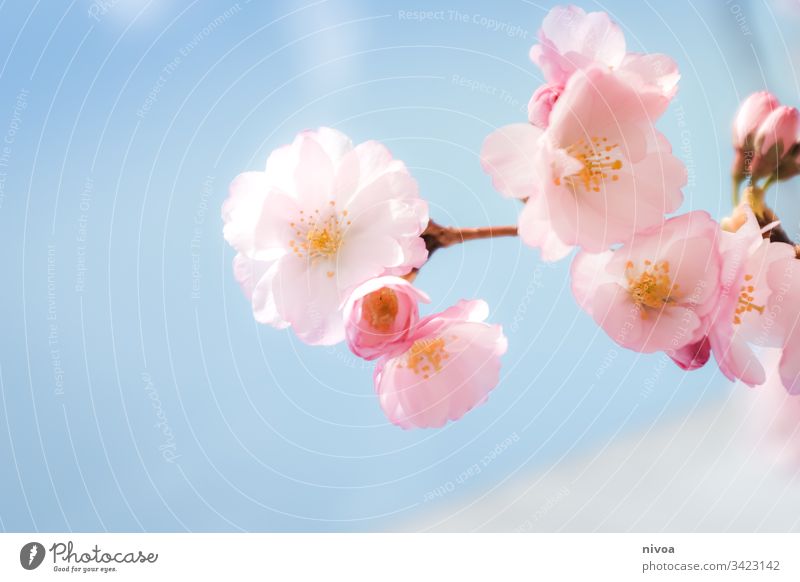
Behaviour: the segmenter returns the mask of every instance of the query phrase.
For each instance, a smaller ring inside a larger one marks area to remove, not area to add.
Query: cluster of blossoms
[[[675,63],[667,56],[627,53],[623,31],[604,13],[587,13],[577,7],[557,7],[546,16],[530,58],[541,68],[546,82],[531,98],[528,122],[503,127],[485,139],[481,161],[499,193],[525,201],[518,221],[522,241],[540,250],[543,260],[559,260],[579,246],[571,268],[572,290],[578,303],[619,345],[642,353],[664,352],[687,371],[705,365],[712,353],[725,376],[755,386],[767,380],[753,347],[765,346],[783,349],[779,373],[787,391],[800,393],[800,333],[794,331],[800,314],[800,269],[793,245],[763,237],[776,227],[765,223],[763,197],[754,196],[757,178],[785,178],[798,172],[798,111],[781,105],[768,93],[755,94],[743,104],[735,122],[734,139],[738,152],[734,173],[738,187],[747,177],[750,193],[722,229],[706,212],[695,211],[666,219],[680,206],[687,173],[683,163],[672,154],[670,144],[654,125],[676,92],[679,75]]]
[[[800,392],[800,263],[795,258],[795,246],[775,235],[782,232],[762,199],[769,183],[800,173],[797,109],[781,106],[769,93],[758,93],[743,103],[734,126],[736,188],[747,183],[747,194],[722,229],[706,212],[696,211],[667,218],[681,206],[688,172],[655,125],[677,92],[678,68],[667,55],[628,53],[621,29],[604,13],[587,13],[576,7],[555,7],[546,17],[530,57],[543,71],[545,83],[532,94],[528,121],[500,128],[485,139],[480,160],[499,193],[525,202],[518,221],[518,236],[548,261],[561,260],[576,250],[571,270],[572,288],[578,304],[621,346],[640,352],[664,352],[686,371],[705,365],[712,353],[725,376],[753,385],[763,384],[767,378],[753,348],[766,347],[781,349],[780,379],[790,393]],[[304,132],[269,156],[265,170],[238,175],[223,208],[224,237],[235,248],[234,273],[252,304],[255,320],[280,328],[290,327],[301,341],[314,345],[329,345],[344,341],[356,356],[377,361],[374,382],[382,408],[392,422],[403,427],[439,427],[481,404],[499,381],[500,359],[508,344],[499,326],[485,323],[489,308],[482,300],[462,301],[442,312],[420,319],[418,305],[430,299],[412,284],[417,270],[425,263],[440,227],[428,219],[428,208],[404,164],[373,140],[356,146],[336,129]]]
[[[500,326],[484,323],[489,311],[484,301],[462,301],[442,312],[420,319],[418,304],[430,299],[408,281],[429,256],[422,234],[429,223],[428,208],[406,166],[379,143],[371,141],[354,146],[344,134],[329,128],[300,133],[291,144],[275,150],[268,158],[265,170],[241,174],[231,183],[230,194],[223,207],[224,237],[235,248],[234,273],[251,304],[256,321],[280,328],[290,327],[301,341],[313,345],[330,345],[345,341],[354,354],[368,360],[376,360],[375,385],[382,408],[392,422],[403,427],[438,427],[458,418],[483,401],[499,381],[500,358],[508,346]]]

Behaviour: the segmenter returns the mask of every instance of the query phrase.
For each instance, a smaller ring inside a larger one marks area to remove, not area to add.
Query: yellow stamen
[[[738,303],[733,318],[733,324],[738,325],[742,323],[742,315],[746,313],[750,313],[755,310],[759,315],[763,315],[765,306],[754,304],[755,298],[753,294],[755,290],[754,285],[746,284],[740,287],[740,293],[738,299]],[[746,274],[743,281],[748,282],[754,278],[751,274]]]
[[[390,288],[384,287],[369,294],[364,298],[362,310],[362,318],[368,322],[372,328],[382,332],[386,332],[390,330],[394,322],[398,312],[398,299],[396,293]]]
[[[628,282],[628,290],[635,304],[643,308],[661,309],[674,303],[679,298],[678,285],[673,285],[669,274],[670,266],[668,261],[658,261],[654,263],[646,259],[644,263],[645,267],[641,272],[636,270],[632,261],[628,261],[626,265],[626,278]],[[641,319],[647,319],[647,310],[641,309]]]
[[[623,167],[622,159],[615,159],[610,155],[613,150],[618,148],[618,144],[605,144],[609,139],[602,137],[593,137],[588,142],[582,138],[575,143],[566,148],[567,153],[582,164],[582,168],[577,172],[567,177],[566,180],[575,192],[580,185],[587,192],[599,192],[605,180],[618,181],[619,177],[618,173]],[[554,180],[555,185],[561,185],[561,179],[557,176]]]
[[[450,357],[445,348],[445,340],[441,337],[435,337],[437,338],[417,340],[412,346],[407,355],[407,367],[418,375],[422,373],[423,378],[426,379],[430,377],[431,366],[434,373],[440,372],[443,366],[443,361]]]
[[[295,222],[289,225],[295,228],[294,235],[300,242],[296,242],[293,238],[289,243],[291,248],[298,257],[312,259],[310,260],[335,258],[343,242],[343,229],[336,214],[329,214],[325,219],[319,218],[307,222],[301,217],[299,226],[295,226]],[[315,209],[312,214],[319,214],[319,210]]]

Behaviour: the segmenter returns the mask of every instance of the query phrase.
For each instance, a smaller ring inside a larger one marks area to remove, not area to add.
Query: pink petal
[[[586,312],[591,315],[593,301],[597,287],[612,282],[610,275],[606,272],[606,268],[614,254],[611,250],[597,254],[585,252],[578,253],[571,264],[571,287],[577,303]]]
[[[507,350],[507,343],[499,326],[466,321],[456,321],[438,327],[438,336],[414,336],[419,340],[435,341],[440,337],[444,342],[442,350],[434,353],[442,358],[436,365],[423,358],[413,369],[410,365],[408,353],[381,362],[376,371],[375,381],[382,408],[392,422],[405,428],[418,428],[441,427],[449,420],[456,421],[474,407],[485,402],[489,393],[499,382],[500,356]]]
[[[763,384],[766,379],[764,368],[748,343],[735,335],[728,338],[719,335],[713,330],[709,337],[715,358],[723,374],[731,380],[740,380],[750,387]]]
[[[564,83],[576,69],[596,64],[612,67],[619,65],[625,54],[625,40],[622,32],[617,25],[612,22],[606,13],[601,12],[587,13],[575,6],[557,6],[550,11],[543,21],[539,36],[541,44],[533,47],[531,51],[531,59],[542,68],[547,81],[553,83]]]
[[[547,206],[547,199],[543,196],[534,196],[529,198],[520,214],[518,223],[519,227],[519,235],[523,242],[531,247],[541,249],[541,258],[545,261],[557,261],[568,255],[574,247],[563,242],[558,235],[550,226],[551,221]]]
[[[224,222],[223,235],[229,244],[241,252],[252,253],[255,246],[255,225],[262,212],[264,202],[270,190],[270,186],[263,172],[245,172],[237,176],[230,184],[228,197],[222,205],[222,218]]]
[[[640,54],[630,53],[624,58],[617,71],[618,75],[635,88],[640,96],[642,105],[652,119],[656,119],[662,115],[677,92],[677,86],[680,76],[677,65],[670,57],[660,54]]]
[[[330,157],[317,140],[314,132],[306,132],[299,135],[299,163],[294,172],[294,177],[298,199],[303,200],[304,206],[320,208],[325,207],[326,203],[332,198],[334,174],[334,166]]]
[[[404,263],[405,258],[402,247],[395,238],[377,233],[365,233],[360,236],[347,237],[339,253],[338,260],[334,267],[336,283],[341,291],[348,290],[370,279],[384,274],[386,269],[396,267]]]
[[[541,130],[528,124],[514,124],[500,128],[489,135],[484,142],[481,151],[481,164],[484,171],[490,175],[495,189],[506,196],[520,198],[525,198],[535,195],[536,191],[535,186],[538,177],[533,157],[538,147],[537,143],[541,134]]]
[[[293,256],[286,256],[279,261],[271,285],[274,297],[275,308],[282,319],[290,323],[298,338],[311,345],[331,345],[344,340],[344,326],[341,313],[341,299],[338,287],[329,265],[322,262],[312,264]]]

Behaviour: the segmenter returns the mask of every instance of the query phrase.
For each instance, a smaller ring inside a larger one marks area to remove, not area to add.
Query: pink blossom
[[[406,280],[396,276],[385,276],[370,280],[355,289],[345,305],[344,316],[347,343],[353,353],[365,359],[371,359],[392,354],[397,350],[403,351],[408,347],[406,341],[419,319],[418,308],[418,301],[429,302],[429,297]]]
[[[489,393],[499,382],[500,358],[507,350],[507,341],[500,326],[483,323],[488,315],[488,304],[479,300],[460,302],[441,313],[429,317],[420,322],[408,339],[408,348],[402,353],[380,359],[375,372],[375,386],[383,409],[390,421],[404,428],[442,427],[447,421],[458,420],[471,409],[485,402]]]
[[[428,221],[427,205],[418,195],[417,185],[402,162],[394,159],[385,147],[373,140],[354,147],[345,135],[333,129],[300,132],[292,144],[277,149],[268,158],[265,171],[245,172],[232,181],[229,198],[223,204],[224,236],[238,253],[234,261],[234,273],[251,302],[256,321],[279,327],[291,326],[299,338],[308,344],[333,344],[345,338],[341,307],[352,289],[370,279],[387,274],[405,274],[425,261],[428,253],[420,236]]]
[[[776,97],[767,91],[760,91],[752,94],[742,102],[736,114],[733,125],[733,138],[734,146],[738,148],[746,148],[748,141],[753,139],[755,133],[770,113],[780,105]]]
[[[743,208],[744,222],[735,232],[721,232],[720,246],[723,262],[721,275],[719,300],[714,313],[709,316],[710,326],[708,337],[712,351],[721,371],[731,380],[739,379],[751,386],[762,384],[765,380],[765,371],[751,346],[782,347],[789,332],[784,325],[785,317],[776,315],[786,302],[784,293],[792,287],[782,290],[783,278],[787,269],[791,270],[795,261],[793,246],[784,243],[772,242],[762,238],[761,230],[755,217],[749,208]]]
[[[628,240],[635,232],[660,225],[664,220],[664,214],[675,211],[682,202],[682,187],[687,181],[687,172],[682,162],[671,154],[670,144],[654,127],[636,92],[610,72],[594,69],[574,74],[551,111],[548,129],[544,131],[529,124],[517,124],[504,127],[489,135],[483,145],[481,159],[484,170],[491,175],[495,188],[507,196],[529,199],[519,220],[520,236],[525,243],[541,249],[544,260],[556,260],[566,255],[574,245],[591,252],[602,252],[613,244]]]
[[[528,110],[529,122],[535,126],[545,130],[548,126],[550,114],[554,105],[559,97],[563,88],[555,85],[545,84],[535,91],[528,105]]]
[[[547,82],[563,86],[576,70],[597,64],[610,68],[618,67],[622,62],[626,54],[626,45],[623,33],[605,12],[586,13],[583,9],[575,6],[555,6],[545,17],[538,35],[540,44],[532,46],[530,53],[531,60],[541,68]]]
[[[539,33],[540,44],[531,47],[530,59],[542,69],[546,82],[556,88],[563,88],[575,72],[595,67],[613,71],[636,91],[641,106],[654,118],[662,114],[677,91],[677,84],[680,76],[675,62],[667,56],[659,54],[646,55],[626,52],[626,42],[621,29],[603,12],[588,13],[575,6],[557,6],[552,9],[545,18]]]
[[[704,318],[716,306],[721,259],[717,247],[718,225],[706,212],[696,211],[669,219],[663,226],[639,233],[628,243],[613,251],[597,254],[582,252],[575,259],[572,266],[572,288],[578,304],[588,312],[612,339],[624,347],[640,352],[664,351],[671,354],[702,339],[706,332]],[[687,358],[682,358],[688,369],[696,357],[702,358],[702,346],[696,346]]]

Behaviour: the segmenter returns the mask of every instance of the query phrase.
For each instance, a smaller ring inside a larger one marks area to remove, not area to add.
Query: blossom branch
[[[800,259],[800,245],[796,244],[789,236],[779,223],[763,234],[764,238],[768,238],[772,242],[782,242],[794,246],[796,258]],[[763,210],[761,214],[757,216],[759,224],[762,228],[779,220],[776,214],[767,206],[763,204]]]
[[[421,236],[425,242],[426,247],[430,255],[440,248],[444,248],[465,242],[471,240],[476,240],[519,235],[517,225],[501,226],[492,226],[472,228],[463,228],[449,227],[440,225],[434,221],[430,220],[427,227],[423,232]]]

